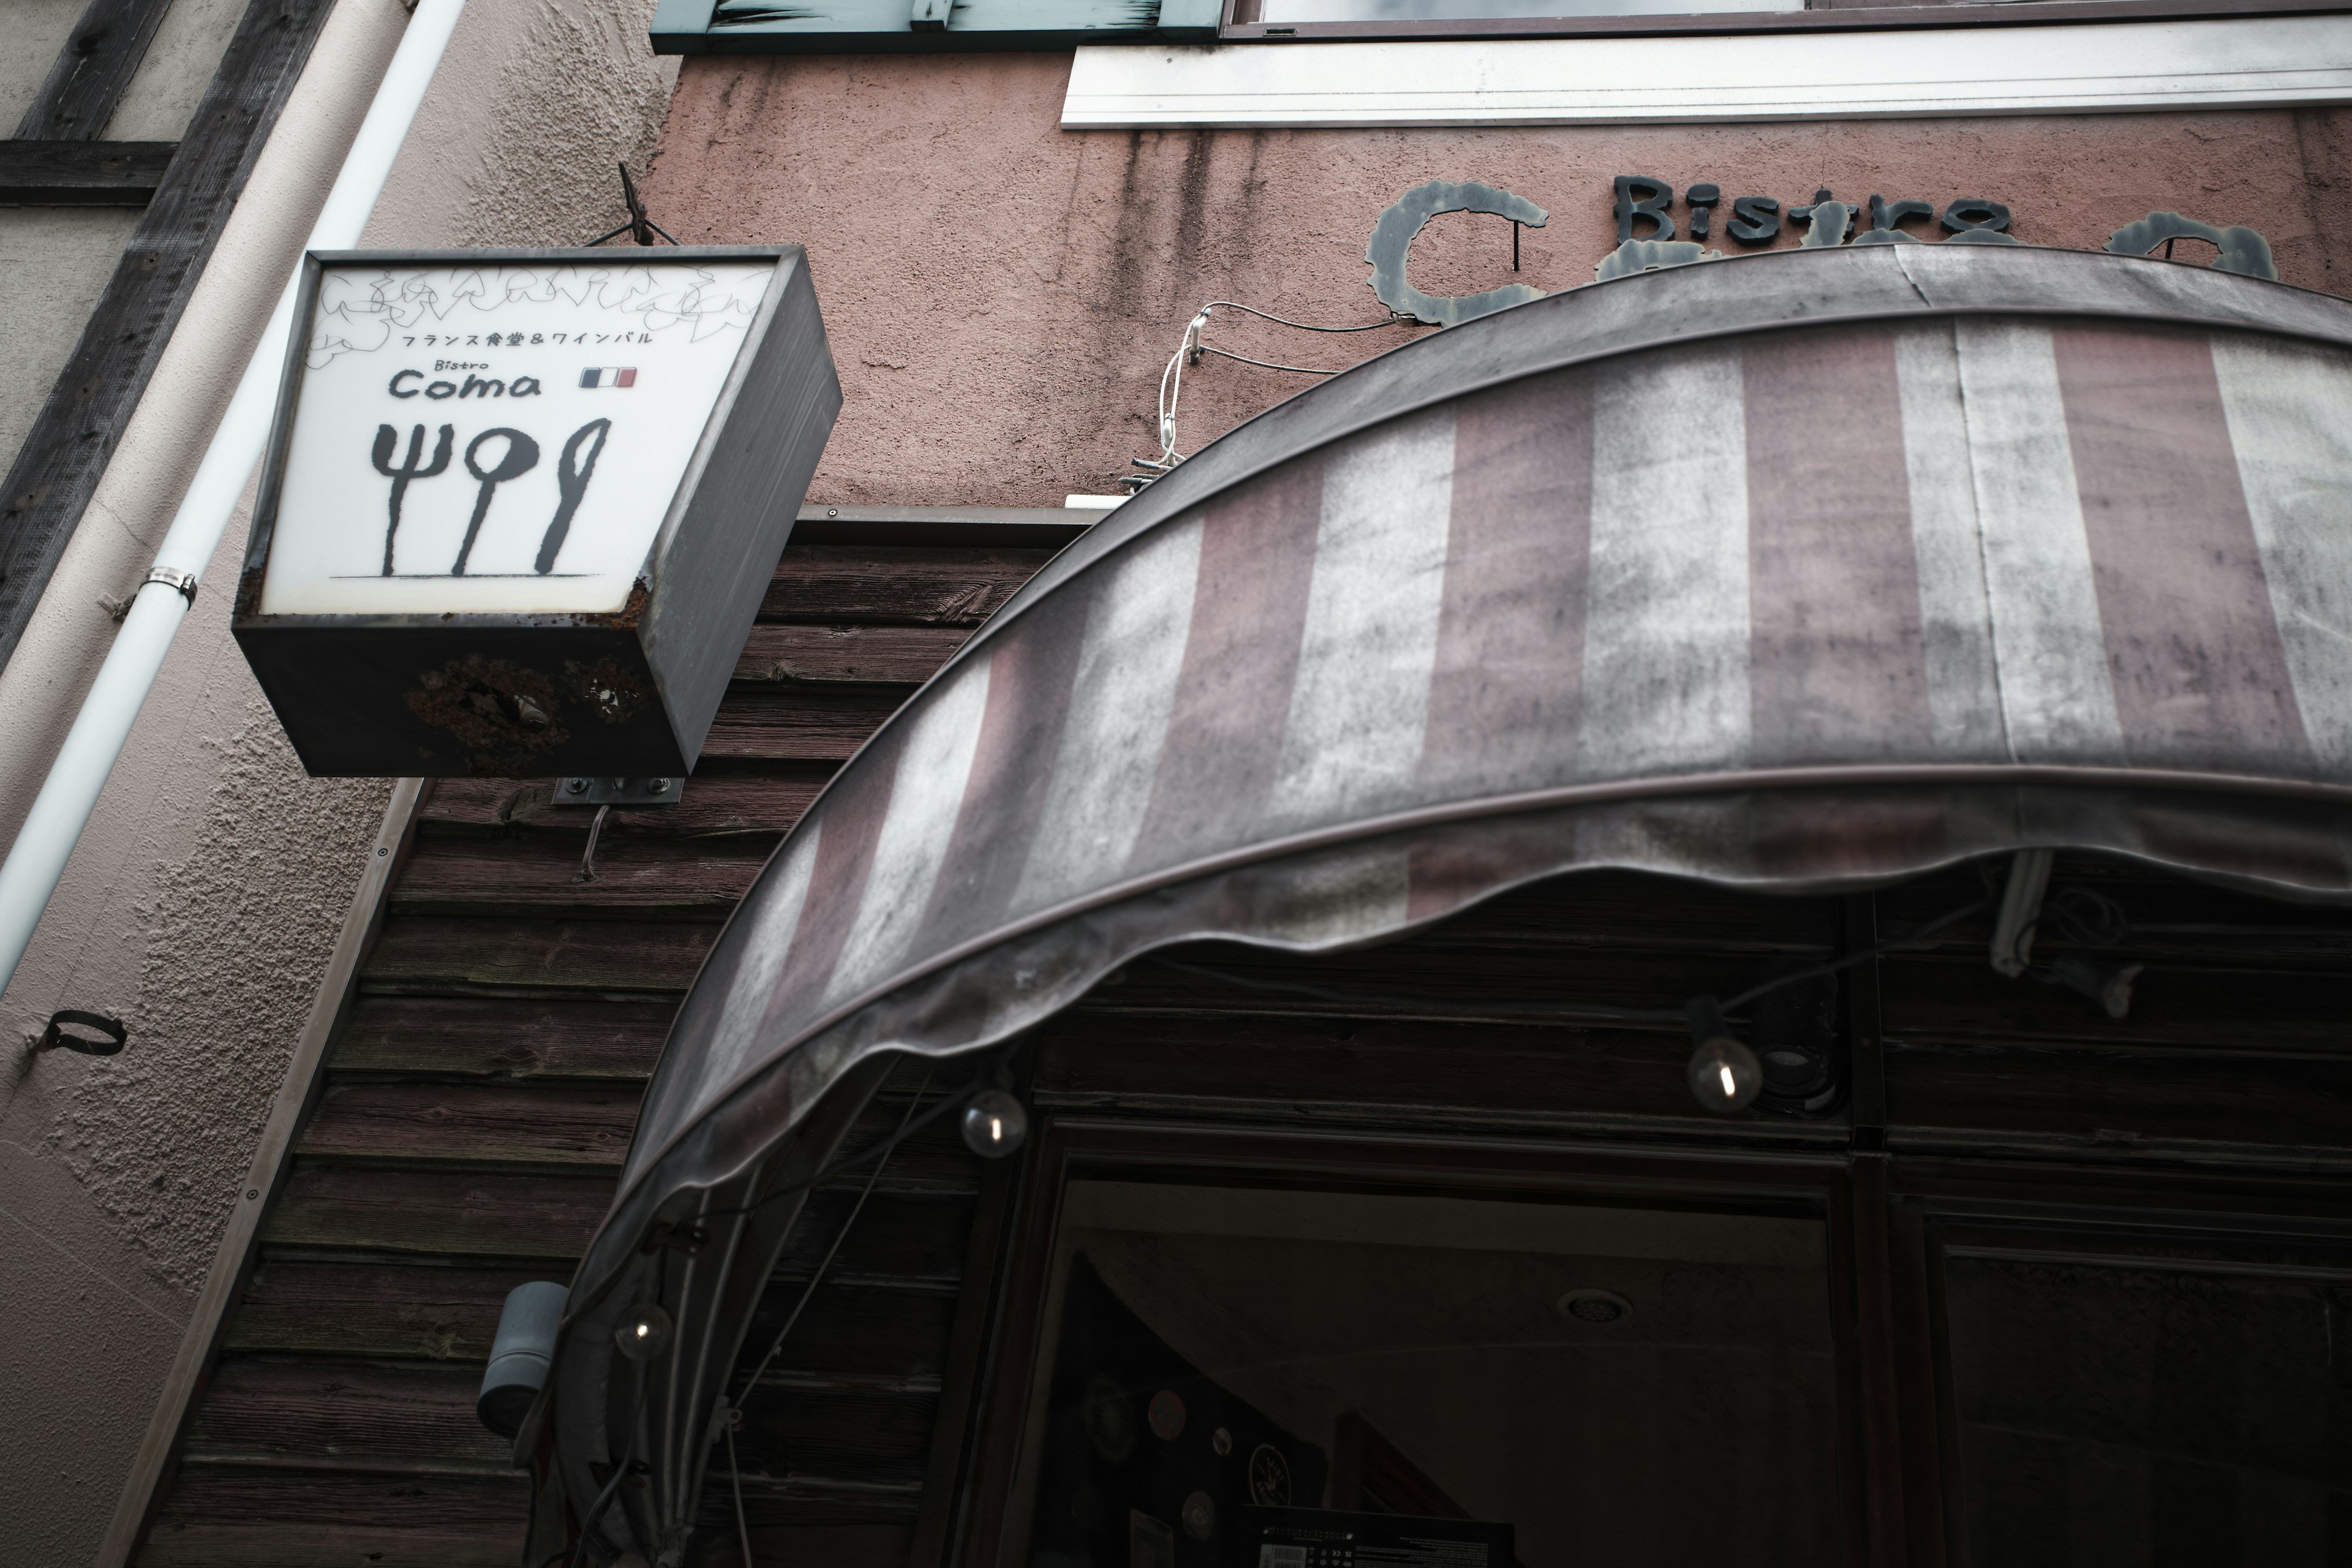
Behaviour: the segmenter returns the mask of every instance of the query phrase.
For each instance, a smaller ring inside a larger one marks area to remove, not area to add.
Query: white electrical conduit
[[[302,268],[298,262],[119,633],[0,870],[0,992],[11,980],[164,661],[170,644],[191,604],[200,576],[231,521],[247,480],[263,454],[278,393]],[[466,0],[417,0],[405,31],[305,246],[306,251],[355,248],[460,16]]]

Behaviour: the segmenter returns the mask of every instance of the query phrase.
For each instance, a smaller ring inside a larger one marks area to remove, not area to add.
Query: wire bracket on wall
[[[636,777],[565,776],[557,782],[552,803],[559,805],[619,805],[632,806],[648,806],[674,804],[681,798],[683,780],[670,777]]]
[[[625,163],[618,164],[625,206],[629,216],[626,222],[588,242],[589,247],[600,246],[625,234],[631,236],[633,242],[640,246],[653,246],[656,237],[673,246],[680,244],[677,239],[650,220]]]
[[[1157,433],[1161,449],[1156,458],[1132,458],[1131,466],[1139,471],[1116,476],[1115,482],[1135,494],[1187,459],[1176,446],[1176,417],[1185,368],[1200,366],[1204,357],[1213,356],[1256,368],[1294,374],[1330,376],[1349,367],[1308,367],[1291,365],[1245,356],[1204,342],[1203,336],[1216,310],[1237,311],[1288,329],[1324,333],[1349,333],[1417,324],[1412,315],[1393,312],[1387,320],[1349,326],[1327,326],[1298,322],[1238,302],[1217,300],[1204,303],[1188,321],[1179,345],[1164,367],[1159,388]]]
[[[31,1047],[36,1053],[61,1047],[89,1056],[112,1056],[122,1050],[127,1041],[127,1026],[121,1020],[86,1011],[61,1008],[50,1016],[44,1030]]]

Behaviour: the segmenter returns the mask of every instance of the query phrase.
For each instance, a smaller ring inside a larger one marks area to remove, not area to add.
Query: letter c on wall
[[[424,373],[412,369],[406,369],[396,374],[390,382],[388,389],[394,398],[409,398],[417,395],[417,389],[413,387],[404,391],[400,384],[403,380],[413,377],[422,380]]]
[[[1450,327],[1504,308],[1543,298],[1544,291],[1524,284],[1513,284],[1467,296],[1432,296],[1413,287],[1407,275],[1407,262],[1413,239],[1431,218],[1451,212],[1470,212],[1505,217],[1528,226],[1544,226],[1549,215],[1536,205],[1504,189],[1481,184],[1433,181],[1411,190],[1379,216],[1364,258],[1372,267],[1369,283],[1379,299],[1393,311],[1430,324]]]

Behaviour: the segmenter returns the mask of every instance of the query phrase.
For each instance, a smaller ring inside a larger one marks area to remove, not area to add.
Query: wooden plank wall
[[[593,808],[554,805],[551,784],[443,780],[433,790],[318,1104],[263,1235],[262,1249],[136,1562],[163,1568],[512,1565],[519,1560],[526,1485],[471,1408],[505,1292],[528,1279],[566,1279],[611,1197],[642,1092],[673,1014],[715,933],[775,845],[835,769],[1052,551],[1036,549],[818,545],[788,549],[698,771],[677,805],[610,814],[591,882],[577,881]],[[905,1561],[976,1194],[975,1162],[943,1131],[895,1154],[851,1242],[765,1381],[772,1392],[750,1400],[741,1449],[749,1510],[765,1558],[800,1561],[813,1531],[827,1563]],[[863,1171],[813,1203],[753,1334],[755,1360],[863,1182]],[[869,1119],[895,1121],[911,1085],[887,1092]]]
[[[1041,1030],[1037,1088],[1045,1103],[1068,1110],[1267,1116],[1304,1103],[1359,1109],[1365,1122],[1612,1127],[1701,1144],[1849,1142],[1851,1120],[1717,1119],[1700,1113],[1682,1081],[1689,1039],[1679,1024],[1533,1022],[1507,1006],[1564,997],[1600,1008],[1676,1008],[1696,993],[1732,994],[1759,980],[1770,962],[1845,952],[1840,900],[1769,897],[1615,873],[1599,872],[1510,894],[1421,935],[1379,949],[1304,962],[1216,945],[1167,955],[1226,974],[1363,994],[1364,1004],[1224,985],[1147,958]],[[2120,942],[2083,949],[2046,931],[2034,951],[2038,964],[2061,952],[2145,966],[2129,1016],[2118,1021],[2076,993],[1990,968],[1990,910],[1880,961],[1876,984],[1885,1035],[1888,1147],[1897,1152],[2352,1174],[2352,1027],[2346,1025],[2344,975],[2352,972],[2352,910],[2241,895],[2116,860],[2062,855],[2051,888],[2091,888],[2113,899],[2131,925]],[[1885,939],[1988,896],[1982,874],[1969,866],[1934,874],[1866,900]],[[1496,1005],[1487,1017],[1412,1016],[1415,996],[1453,1009],[1483,997]]]

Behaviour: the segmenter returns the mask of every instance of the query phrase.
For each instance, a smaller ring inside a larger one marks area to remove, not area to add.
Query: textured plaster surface
[[[2013,206],[2015,232],[2032,242],[2095,248],[2119,226],[2159,207],[2264,232],[2288,281],[2340,293],[2352,287],[2352,209],[2340,187],[2352,147],[2352,110],[2317,110],[1709,126],[1309,131],[1063,132],[1057,124],[1071,57],[1060,54],[693,58],[682,73],[648,195],[655,217],[688,242],[806,242],[846,401],[810,498],[821,501],[1055,505],[1066,492],[1106,492],[1131,457],[1154,454],[1155,389],[1189,316],[1204,301],[1229,299],[1312,323],[1378,321],[1362,253],[1378,213],[1409,188],[1433,178],[1504,185],[1549,210],[1549,226],[1521,233],[1521,271],[1511,272],[1508,223],[1456,214],[1431,224],[1412,253],[1415,283],[1433,293],[1470,293],[1514,280],[1553,290],[1591,281],[1593,266],[1614,244],[1612,175],[1639,174],[1797,205],[1826,186],[1846,200],[1990,198]],[[1307,378],[1212,359],[1185,375],[1178,444],[1186,452],[1307,384]],[[1331,338],[1220,316],[1207,340],[1248,356],[1291,365],[1343,366],[1405,339],[1402,330]]]
[[[184,1302],[148,1273],[134,1247],[87,1218],[89,1199],[47,1147],[20,1143],[17,1119],[0,1120],[0,1291],[13,1325],[0,1363],[10,1417],[0,1427],[0,1521],[12,1564],[87,1564],[114,1500],[136,1434],[125,1438],[124,1415],[152,1402],[154,1383],[175,1352],[185,1315]],[[16,1088],[27,1067],[13,1047],[0,1064],[0,1079]]]
[[[646,36],[656,0],[477,0],[463,18],[436,77],[435,93],[452,111],[420,116],[365,234],[367,246],[555,246],[581,244],[614,227],[624,217],[616,164],[625,160],[640,174],[650,157],[679,67],[676,58],[652,56]]]
[[[24,1562],[87,1562],[111,1511],[227,1212],[241,1199],[254,1145],[389,792],[383,782],[304,780],[226,635],[226,595],[200,596],[0,1014],[0,1196],[21,1253],[0,1271],[6,1311],[41,1331],[0,1341],[0,1375],[12,1417],[0,1438],[0,1539],[28,1543]],[[27,1049],[42,1020],[58,1005],[121,1017],[131,1043],[110,1060]],[[233,538],[210,564],[214,581],[234,567]]]
[[[108,139],[171,141],[182,138],[246,10],[244,0],[173,0],[104,133]]]
[[[87,0],[0,0],[0,135],[11,136],[45,80],[49,68],[86,6]]]
[[[216,659],[185,697],[207,721],[185,728],[192,793],[173,804],[189,842],[180,857],[154,861],[129,914],[139,935],[136,996],[129,1015],[140,1048],[90,1063],[69,1096],[54,1105],[47,1145],[99,1205],[116,1234],[141,1249],[150,1272],[184,1295],[201,1287],[221,1224],[244,1190],[250,1160],[391,792],[385,780],[308,780],[241,659]]]
[[[25,960],[0,1004],[0,1307],[27,1329],[0,1341],[0,1379],[11,1417],[0,1432],[0,1561],[65,1564],[89,1561],[105,1529],[224,1230],[249,1182],[253,1154],[385,806],[390,782],[307,779],[228,635],[228,592],[243,556],[250,488]],[[0,675],[0,837],[12,837],[114,632],[107,605],[132,591],[165,531],[407,20],[401,0],[341,0],[26,635]],[[644,38],[653,0],[472,0],[366,236],[377,246],[571,243],[611,226],[619,204],[615,160],[641,161],[656,137],[676,66],[653,59]],[[126,1019],[131,1044],[110,1061],[23,1048],[57,1007],[88,1008]],[[213,0],[181,0],[194,37]]]
[[[103,291],[140,217],[137,210],[115,208],[0,207],[0,269],[17,299],[28,294],[43,301],[41,310],[13,310],[0,331],[0,353],[5,353],[10,374],[0,381],[0,473],[12,462],[58,375],[72,355],[85,321]]]

